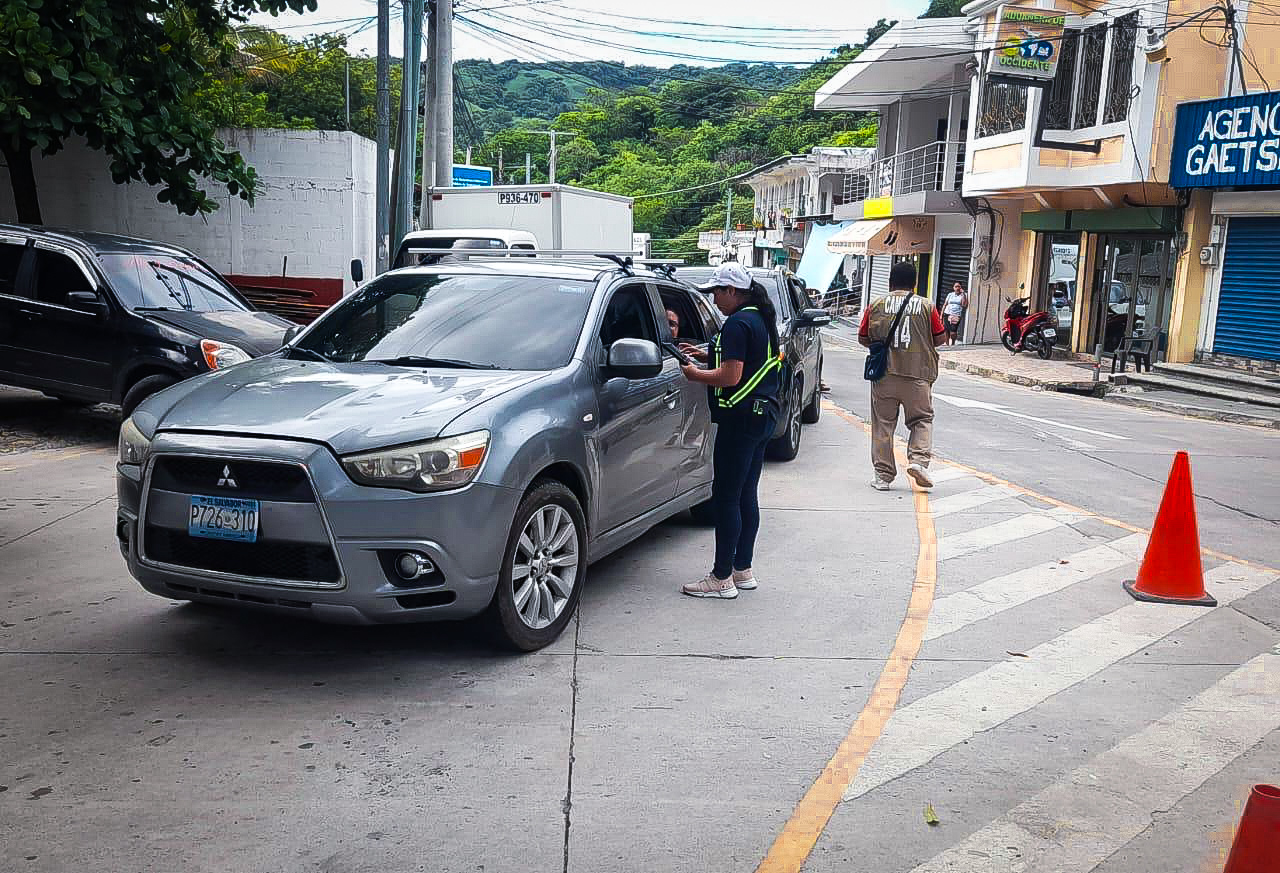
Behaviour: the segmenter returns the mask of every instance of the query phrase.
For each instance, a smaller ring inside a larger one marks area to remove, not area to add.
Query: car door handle
[[[663,402],[670,408],[674,408],[682,394],[682,389],[674,389],[667,392],[663,397]]]
[[[43,317],[43,313],[37,310],[20,307],[15,311],[20,315],[32,318],[39,318]]]

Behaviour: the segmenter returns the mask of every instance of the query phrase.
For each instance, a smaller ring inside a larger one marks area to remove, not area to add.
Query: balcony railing
[[[964,141],[938,141],[883,158],[875,162],[866,170],[844,175],[843,200],[848,203],[871,198],[904,195],[925,192],[960,190],[962,184],[965,150]]]

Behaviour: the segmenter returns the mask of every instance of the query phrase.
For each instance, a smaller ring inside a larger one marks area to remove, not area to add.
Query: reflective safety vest
[[[771,341],[767,345],[765,361],[757,371],[736,387],[715,387],[711,389],[711,398],[713,413],[718,410],[726,412],[741,407],[744,401],[753,396],[766,377],[781,367],[784,355],[781,351],[775,353]],[[711,365],[713,369],[721,365],[721,335],[717,334],[712,345]],[[758,307],[750,306],[737,310],[741,312],[750,311],[759,312]],[[765,399],[777,402],[777,397],[769,397]]]

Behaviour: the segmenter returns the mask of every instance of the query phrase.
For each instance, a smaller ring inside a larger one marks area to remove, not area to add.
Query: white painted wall
[[[350,259],[361,258],[370,276],[374,265],[374,190],[376,159],[375,143],[350,132],[265,130],[225,130],[219,135],[257,170],[261,185],[253,207],[212,184],[206,188],[221,206],[209,216],[185,216],[155,198],[156,190],[143,183],[113,184],[104,155],[76,142],[54,156],[35,159],[43,218],[48,225],[123,234],[171,243],[193,251],[223,273],[258,277],[279,276],[288,257],[287,275],[294,277],[343,279],[346,292],[352,288],[349,272]],[[7,170],[0,167],[0,221],[15,221],[16,215]]]

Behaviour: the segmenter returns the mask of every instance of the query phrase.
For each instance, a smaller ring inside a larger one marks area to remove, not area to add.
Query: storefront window
[[[1041,275],[1042,279],[1032,304],[1036,310],[1045,311],[1056,317],[1057,334],[1056,343],[1061,346],[1070,346],[1077,291],[1077,281],[1080,250],[1080,234],[1044,234]]]

